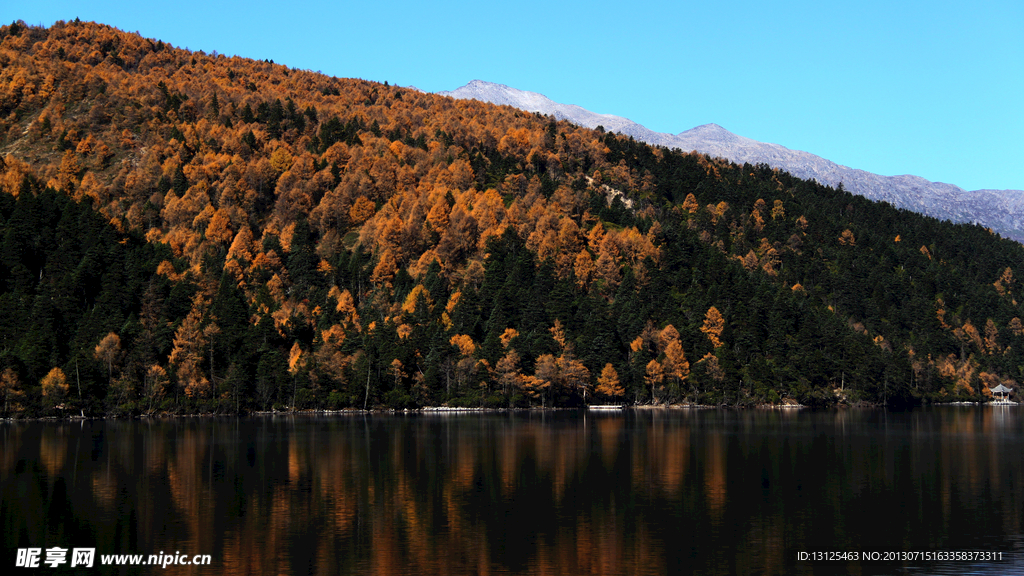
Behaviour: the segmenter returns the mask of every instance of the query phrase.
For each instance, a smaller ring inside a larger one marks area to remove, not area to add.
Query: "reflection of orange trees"
[[[203,466],[209,445],[209,433],[207,429],[190,427],[180,432],[180,437],[173,452],[166,461],[169,484],[174,505],[189,517],[198,519],[203,496],[208,496],[206,482],[202,472]]]
[[[638,486],[643,486],[662,496],[671,497],[678,497],[686,477],[691,448],[690,431],[688,427],[658,419],[646,428],[646,434],[633,436],[631,449],[633,482]]]
[[[208,460],[211,448],[210,427],[190,427],[179,432],[179,439],[174,448],[174,452],[166,459],[168,485],[171,493],[170,503],[174,505],[184,518],[190,535],[199,543],[213,542],[218,536],[211,517],[203,512],[215,498],[210,476],[203,472],[211,472],[206,466],[212,463]],[[160,506],[156,501],[146,505]],[[156,514],[155,510],[148,513]]]
[[[713,519],[720,520],[724,513],[727,500],[726,465],[725,445],[720,434],[713,434],[705,444],[703,458],[705,465],[704,484],[707,502]]]
[[[554,430],[539,416],[510,425],[508,419],[444,424],[441,443],[436,422],[406,420],[412,433],[398,432],[379,444],[361,436],[361,418],[293,429],[278,427],[264,437],[256,467],[282,473],[267,486],[252,481],[244,457],[217,452],[225,433],[244,444],[251,438],[226,426],[211,427],[162,423],[111,429],[108,461],[98,463],[91,478],[98,514],[115,516],[124,502],[121,486],[146,488],[149,502],[139,502],[139,542],[165,542],[160,533],[170,516],[159,508],[169,501],[184,521],[182,541],[199,543],[198,554],[222,550],[223,565],[235,574],[280,574],[294,571],[298,543],[325,574],[352,571],[385,574],[405,571],[414,564],[421,574],[492,573],[503,569],[492,545],[503,518],[485,516],[468,498],[522,506],[524,495],[536,495],[559,510],[559,521],[531,532],[539,535],[522,560],[530,573],[604,574],[665,572],[664,560],[673,550],[658,519],[616,499],[619,491],[597,492],[595,505],[587,505],[587,494],[572,491],[588,467],[604,465],[608,471],[634,469],[629,497],[648,503],[681,502],[699,518],[705,511],[712,523],[738,517],[746,527],[728,535],[738,546],[755,548],[737,571],[780,572],[783,524],[780,514],[740,510],[725,489],[743,489],[744,482],[728,481],[736,458],[770,458],[777,474],[792,474],[791,466],[817,452],[810,444],[765,443],[743,433],[736,439],[689,424],[694,421],[652,413],[651,429],[623,435],[626,419],[600,416],[577,428]],[[993,410],[966,417],[941,417],[938,430],[920,430],[934,449],[906,452],[901,444],[883,444],[876,450],[836,452],[837,464],[855,474],[848,483],[857,499],[899,489],[901,469],[890,466],[895,458],[910,458],[902,465],[910,472],[927,471],[938,503],[934,513],[939,522],[950,523],[957,515],[956,493],[1006,477],[1004,423]],[[69,467],[71,426],[44,429],[40,465],[48,471]],[[1020,502],[1008,497],[993,504],[1007,531],[1020,524]],[[10,453],[21,453],[21,427],[13,426],[0,456],[0,472],[13,471]],[[242,514],[233,519],[215,518],[210,504],[227,491]],[[839,507],[850,502],[837,481],[827,479],[820,492],[832,495],[822,505]],[[123,433],[138,426],[165,431],[152,434]],[[438,461],[444,462],[436,479],[423,474]],[[146,459],[146,470],[132,468],[140,452]],[[547,513],[531,507],[528,516]],[[616,458],[627,458],[626,467],[617,465]],[[360,546],[372,537],[374,547]]]
[[[596,424],[600,441],[602,459],[606,467],[611,468],[614,464],[619,452],[619,442],[624,425],[624,420],[620,418],[599,418]]]
[[[25,427],[21,426],[8,426],[6,430],[6,435],[3,439],[3,450],[0,450],[0,475],[6,478],[12,476],[19,462],[23,460],[21,456],[22,451],[25,447],[24,439],[24,433]]]
[[[66,434],[67,430],[65,426],[47,426],[43,430],[40,440],[40,462],[43,467],[51,477],[59,476],[65,465],[65,461],[67,454],[68,435]]]

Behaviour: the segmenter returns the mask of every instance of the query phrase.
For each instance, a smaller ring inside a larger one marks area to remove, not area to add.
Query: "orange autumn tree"
[[[609,398],[613,400],[621,398],[624,394],[625,390],[620,384],[619,377],[617,372],[611,363],[606,363],[598,379],[595,393],[599,396]]]
[[[664,369],[661,363],[656,360],[651,360],[646,366],[645,371],[644,380],[651,390],[651,403],[657,402],[656,387],[661,385],[664,380]]]
[[[722,346],[722,342],[720,338],[724,329],[724,319],[717,307],[713,306],[708,309],[701,331],[707,336],[714,349]]]
[[[506,328],[499,338],[504,354],[495,365],[495,372],[497,376],[497,382],[506,398],[510,399],[510,391],[522,388],[524,377],[520,369],[521,358],[519,354],[511,344],[519,335],[518,331],[512,328]]]
[[[664,357],[662,364],[664,377],[671,381],[673,394],[677,394],[682,383],[688,378],[690,371],[690,366],[681,344],[678,332],[672,325],[668,325],[659,335],[659,341],[662,347]]]
[[[0,376],[0,398],[2,398],[4,416],[19,412],[23,409],[20,402],[24,395],[20,380],[17,374],[12,368],[9,367],[4,369]]]
[[[50,370],[40,383],[43,397],[46,403],[49,408],[57,408],[61,406],[68,394],[69,388],[65,374],[61,368],[55,367]]]
[[[574,347],[566,334],[562,324],[557,318],[549,331],[562,352],[555,360],[555,369],[549,378],[558,390],[563,390],[580,395],[585,403],[590,384],[590,370],[574,355]]]
[[[107,365],[108,371],[108,380],[113,381],[112,375],[113,365],[121,353],[121,342],[119,337],[115,332],[111,332],[106,335],[94,349],[94,354],[96,358],[102,361]]]
[[[198,293],[193,297],[191,309],[175,332],[172,351],[169,358],[169,363],[173,366],[178,386],[190,398],[203,398],[208,396],[211,391],[210,383],[201,369],[201,365],[206,343],[206,338],[203,332],[202,322],[206,307],[206,303],[202,294]]]

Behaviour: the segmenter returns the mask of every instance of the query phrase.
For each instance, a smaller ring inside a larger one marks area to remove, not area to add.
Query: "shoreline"
[[[404,414],[449,415],[541,412],[587,412],[610,413],[634,411],[715,410],[727,409],[736,410],[803,410],[886,409],[884,405],[859,403],[855,405],[840,404],[824,408],[816,408],[801,404],[763,404],[751,406],[727,405],[679,404],[603,405],[592,405],[576,407],[550,407],[504,408],[432,406],[412,409],[362,409],[356,408],[332,410],[294,410],[256,411],[244,413],[205,413],[183,414],[167,413],[128,415],[102,415],[92,416],[78,415],[56,416],[12,417],[0,418],[0,423],[43,421],[57,421],[68,422],[92,420],[112,420],[233,417],[262,416],[333,416],[377,414],[395,415]],[[910,408],[950,406],[955,407],[973,406],[978,407],[1015,407],[1021,404],[1016,402],[962,402],[930,403]]]

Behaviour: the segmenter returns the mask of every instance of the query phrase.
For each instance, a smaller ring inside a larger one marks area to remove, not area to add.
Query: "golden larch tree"
[[[698,362],[703,365],[706,374],[716,381],[723,381],[725,376],[724,371],[721,367],[718,359],[713,353],[708,353]]]
[[[708,309],[701,330],[707,337],[715,349],[722,345],[721,336],[724,329],[724,318],[717,308],[713,306]]]
[[[646,383],[651,387],[651,401],[654,402],[656,397],[656,386],[660,385],[664,379],[664,370],[661,363],[660,363],[655,360],[651,360],[646,366],[645,374],[644,378]]]
[[[168,382],[168,377],[165,369],[158,364],[152,364],[147,371],[145,377],[143,385],[143,395],[149,402],[151,408],[153,403],[163,397],[165,393],[166,386]]]
[[[522,375],[519,369],[520,356],[514,348],[508,350],[496,364],[495,369],[498,385],[502,388],[503,394],[508,395],[510,390],[518,389],[521,385],[522,381]]]
[[[773,207],[771,213],[771,217],[773,221],[785,218],[785,211],[784,206],[782,200],[776,199],[773,203]]]
[[[699,209],[699,205],[695,197],[692,193],[688,193],[684,200],[682,204],[682,209],[686,210],[690,214],[696,213]]]
[[[106,335],[94,349],[94,354],[95,358],[102,361],[107,365],[108,371],[108,381],[113,381],[112,374],[113,365],[120,355],[121,351],[121,345],[119,336],[115,332],[111,332]]]
[[[986,351],[990,354],[993,354],[1001,351],[1002,347],[998,344],[997,340],[999,332],[997,327],[992,319],[988,319],[984,331],[984,342]]]
[[[1007,267],[993,285],[999,294],[1003,295],[1011,292],[1011,286],[1013,282],[1013,273],[1011,268]]]
[[[678,339],[670,342],[665,349],[665,357],[662,364],[664,369],[665,376],[674,380],[676,384],[680,384],[686,380],[690,372],[690,367],[681,344]]]
[[[394,277],[398,269],[398,265],[392,253],[389,249],[385,249],[381,254],[378,263],[375,267],[371,275],[370,280],[375,286],[384,286],[390,288]]]
[[[191,398],[200,397],[206,397],[209,391],[210,383],[201,370],[201,363],[206,341],[203,331],[202,320],[206,303],[201,293],[197,293],[193,299],[191,309],[176,331],[173,340],[173,347],[168,361],[173,367],[179,386],[183,388],[186,395]]]
[[[556,380],[558,371],[556,358],[551,354],[545,354],[538,357],[535,363],[534,376],[524,378],[522,383],[524,392],[532,398],[541,397],[543,405],[545,393],[550,391]]]
[[[615,399],[622,397],[624,393],[624,388],[620,385],[618,373],[611,363],[606,363],[598,378],[595,393],[600,396]]]
[[[376,211],[375,203],[365,197],[359,196],[352,204],[349,210],[349,217],[352,223],[357,225],[361,224],[373,216]]]
[[[456,334],[450,338],[450,345],[457,347],[461,356],[466,357],[472,356],[476,348],[475,344],[470,336],[462,334]]]
[[[19,401],[25,394],[21,389],[21,384],[17,374],[13,369],[8,367],[0,375],[0,396],[3,402],[3,413],[5,416],[15,412],[19,412],[22,408]]]
[[[1009,327],[1011,331],[1015,336],[1019,336],[1024,335],[1024,325],[1018,317],[1014,317],[1009,323]]]
[[[48,407],[58,407],[64,400],[68,394],[69,388],[65,374],[61,368],[55,367],[48,372],[41,381],[42,394]]]

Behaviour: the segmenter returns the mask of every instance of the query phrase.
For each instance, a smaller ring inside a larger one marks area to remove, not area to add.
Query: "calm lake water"
[[[210,554],[212,566],[95,567],[82,573],[253,574],[884,574],[1024,573],[1024,408],[938,407],[898,413],[875,410],[814,411],[642,410],[614,414],[571,412],[442,415],[434,414],[263,417],[232,419],[193,418],[61,423],[32,422],[0,424],[0,504],[6,565],[14,567],[17,548],[95,547],[97,564],[104,554]],[[997,561],[864,560],[869,553],[1002,552]],[[800,553],[856,553],[858,560],[800,560]]]

